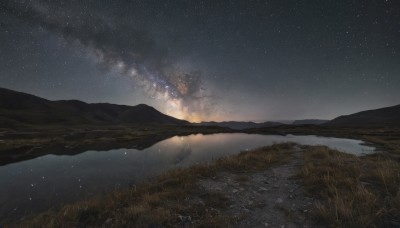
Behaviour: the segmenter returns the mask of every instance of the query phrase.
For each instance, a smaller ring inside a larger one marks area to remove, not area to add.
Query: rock
[[[235,189],[232,190],[233,193],[236,193],[240,190]]]
[[[276,201],[276,203],[280,203],[278,204],[282,203],[283,203],[283,202],[282,198],[278,198]]]
[[[191,216],[188,216],[178,215],[179,220],[182,222],[191,222]]]
[[[400,221],[392,220],[391,223],[394,227],[400,227]]]
[[[112,218],[108,218],[105,222],[105,224],[110,225],[111,224],[113,219]]]
[[[263,191],[267,191],[267,189],[263,187],[259,187],[260,190]]]

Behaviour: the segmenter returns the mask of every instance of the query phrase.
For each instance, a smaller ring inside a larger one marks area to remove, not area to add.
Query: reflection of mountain
[[[151,123],[156,124],[187,124],[187,121],[177,119],[166,115],[149,106],[142,104],[135,106],[118,105],[105,103],[90,104],[80,101],[75,100],[63,101],[51,101],[31,95],[6,89],[0,88],[0,126],[12,128],[22,125],[80,125],[84,124],[93,125],[116,124],[147,124]]]
[[[58,145],[50,147],[40,148],[23,147],[21,148],[5,151],[0,152],[0,166],[18,162],[32,159],[49,154],[60,155],[74,155],[82,153],[88,151],[106,151],[114,149],[118,149],[122,148],[142,150],[152,146],[157,143],[161,141],[169,138],[175,135],[177,135],[173,133],[169,134],[159,135],[153,135],[136,140],[127,142],[118,142],[112,143],[108,142],[92,144],[88,145],[80,145],[78,144],[74,147],[67,147],[63,145]],[[189,133],[185,135],[192,134]]]

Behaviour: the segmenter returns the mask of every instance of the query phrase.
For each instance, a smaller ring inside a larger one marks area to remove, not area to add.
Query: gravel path
[[[237,221],[234,227],[280,227],[284,228],[299,227],[311,227],[308,221],[308,215],[313,207],[314,199],[305,196],[301,181],[293,176],[299,171],[303,163],[303,151],[297,149],[293,154],[294,158],[290,163],[283,165],[274,167],[265,171],[249,174],[238,174],[227,172],[220,173],[215,177],[208,179],[202,180],[198,183],[206,192],[218,192],[224,194],[228,199],[228,208],[224,213],[236,217]]]

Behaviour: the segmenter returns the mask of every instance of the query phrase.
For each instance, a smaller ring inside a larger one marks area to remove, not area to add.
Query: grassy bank
[[[338,152],[324,147],[306,147],[304,154],[304,165],[299,175],[303,178],[304,184],[310,196],[320,198],[320,204],[316,206],[313,216],[315,221],[324,224],[330,224],[334,227],[398,227],[400,215],[400,166],[399,162],[378,154],[368,156],[360,157]]]
[[[400,154],[400,128],[396,127],[341,127],[318,125],[283,125],[281,126],[243,130],[243,132],[254,134],[273,134],[284,135],[288,134],[301,135],[314,135],[330,137],[346,138],[363,140],[372,143],[376,146],[380,146],[386,150],[395,153]]]
[[[227,227],[237,219],[221,213],[228,205],[227,198],[221,192],[208,192],[200,189],[197,184],[200,179],[211,178],[219,172],[224,171],[239,173],[250,173],[267,169],[274,165],[284,164],[292,158],[290,154],[295,144],[279,144],[247,152],[243,152],[236,156],[225,157],[216,161],[211,164],[199,165],[183,169],[176,169],[165,174],[156,179],[127,190],[114,192],[106,196],[72,204],[55,211],[51,211],[25,220],[14,226],[21,227],[86,227],[90,226],[101,227],[152,227],[182,225],[188,224],[199,227]]]

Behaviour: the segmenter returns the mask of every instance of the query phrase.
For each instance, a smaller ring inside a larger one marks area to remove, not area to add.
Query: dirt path
[[[303,152],[298,147],[293,154],[294,158],[290,163],[283,165],[274,167],[266,171],[250,174],[238,174],[227,172],[219,173],[216,177],[209,179],[202,180],[198,183],[205,191],[210,192],[222,193],[228,200],[228,208],[224,213],[237,218],[235,227],[280,227],[284,228],[297,227],[310,227],[307,217],[314,204],[314,200],[305,196],[303,187],[299,179],[294,177],[303,164]]]

